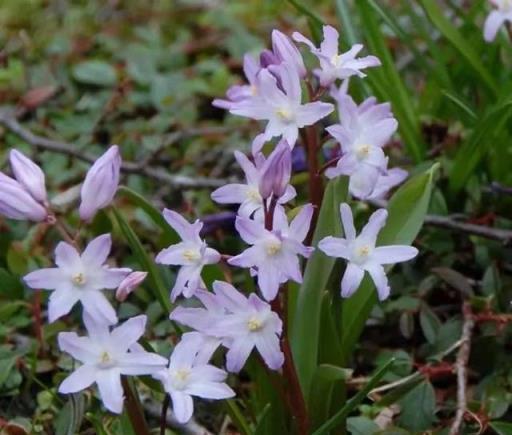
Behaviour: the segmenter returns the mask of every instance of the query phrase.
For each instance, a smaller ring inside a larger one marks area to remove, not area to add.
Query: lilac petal
[[[258,269],[258,285],[263,296],[267,301],[271,301],[275,299],[277,295],[281,281],[281,273],[277,266],[279,266],[270,263]]]
[[[170,296],[171,302],[175,302],[178,296],[184,292],[187,283],[192,275],[192,269],[185,267],[181,267],[178,272],[175,281],[174,285],[171,291],[171,295]]]
[[[267,236],[269,232],[265,229],[263,224],[254,220],[245,217],[239,216],[236,218],[235,225],[236,229],[241,237],[246,243],[250,244],[254,244],[263,238]]]
[[[110,411],[117,414],[121,413],[123,409],[123,401],[124,401],[122,385],[119,371],[116,369],[104,369],[97,371],[96,379],[101,399],[105,407]]]
[[[245,54],[243,58],[243,67],[244,73],[248,81],[251,85],[255,80],[257,75],[261,68],[258,62],[253,56],[249,54]]]
[[[302,283],[303,277],[302,279],[302,274],[298,257],[295,255],[287,256],[286,261],[283,261],[280,265],[281,273],[287,278],[298,283]]]
[[[494,40],[497,34],[499,29],[504,23],[506,18],[504,14],[499,11],[493,10],[488,16],[485,21],[484,26],[484,38],[486,42],[490,42]]]
[[[348,244],[345,239],[329,236],[319,241],[318,248],[324,252],[327,256],[338,258],[342,258],[349,261],[351,257],[351,252]]]
[[[358,169],[359,163],[356,156],[352,153],[347,153],[340,158],[334,168],[328,168],[326,171],[326,176],[329,178],[333,178],[342,175],[351,175]]]
[[[347,144],[351,142],[351,139],[346,127],[340,124],[334,124],[326,128],[326,130],[338,143],[342,144],[342,146]]]
[[[140,338],[144,333],[148,316],[140,315],[129,319],[119,326],[113,329],[111,333],[112,342],[120,353],[124,352]]]
[[[395,133],[398,128],[398,124],[397,119],[391,118],[382,120],[374,124],[372,129],[366,131],[361,140],[361,142],[366,143],[378,147],[382,147],[390,140],[391,136]]]
[[[194,329],[205,333],[208,332],[212,325],[211,324],[212,317],[210,317],[205,309],[201,308],[185,308],[179,306],[172,311],[169,317],[171,321],[172,320]]]
[[[59,393],[66,394],[75,393],[89,387],[91,385],[95,382],[96,378],[96,370],[94,366],[90,365],[83,365],[78,368],[66,378],[64,380],[60,385],[58,389]]]
[[[63,269],[67,271],[72,271],[76,269],[81,263],[80,255],[76,249],[71,245],[65,242],[59,242],[55,250],[55,261],[56,265]]]
[[[269,105],[262,100],[257,100],[254,98],[238,101],[231,104],[230,113],[235,115],[249,118],[257,120],[264,120],[268,119],[269,113]],[[268,82],[265,82],[265,86],[269,86]],[[260,87],[260,92],[262,92],[264,88]],[[277,91],[277,85],[274,85],[274,86]]]
[[[199,382],[191,385],[187,388],[187,392],[192,395],[206,399],[224,399],[236,396],[236,394],[230,387],[224,383],[214,382]]]
[[[247,309],[248,302],[245,296],[236,289],[235,287],[228,283],[223,281],[215,281],[213,284],[213,288],[215,293],[218,297],[218,302],[225,308],[230,311],[234,313],[241,311],[243,311]]]
[[[284,363],[284,355],[280,348],[280,344],[279,339],[274,333],[270,334],[261,334],[256,337],[255,342],[256,347],[268,367],[273,370],[277,370],[281,368]]]
[[[81,256],[83,263],[89,266],[100,266],[104,264],[110,252],[112,243],[110,234],[104,234],[92,240],[88,245],[84,251]]]
[[[401,262],[407,261],[417,256],[418,252],[416,248],[411,246],[397,245],[389,245],[375,248],[372,254],[372,260],[379,264],[393,264]]]
[[[182,293],[185,298],[189,298],[193,296],[198,289],[204,288],[204,284],[201,279],[202,266],[185,266],[181,269],[189,269],[187,273],[188,280],[184,288]]]
[[[199,237],[199,233],[202,227],[201,223],[196,221],[195,223],[191,224],[178,213],[172,210],[168,209],[164,209],[163,216],[167,222],[178,234],[182,240],[191,240],[195,239]]]
[[[24,276],[23,279],[27,286],[33,289],[40,289],[53,290],[61,286],[65,278],[60,268],[44,268],[32,272]]]
[[[375,188],[379,177],[382,171],[381,168],[375,168],[374,166],[363,164],[350,176],[349,185],[349,191],[352,196],[359,199],[367,199],[371,194]]]
[[[343,276],[341,283],[341,295],[343,298],[347,298],[351,296],[359,287],[364,276],[364,270],[358,266],[352,263],[348,263],[347,267]]]
[[[126,279],[132,271],[131,269],[127,268],[108,268],[104,267],[97,272],[94,283],[98,290],[101,289],[115,289],[120,286],[124,279]]]
[[[296,119],[297,125],[301,128],[305,126],[311,125],[315,123],[321,119],[327,116],[334,111],[334,105],[329,103],[317,102],[307,103],[301,106],[297,110]]]
[[[95,352],[95,345],[89,337],[79,337],[75,332],[62,332],[58,334],[58,343],[60,350],[69,354],[75,359],[84,363],[90,362],[94,362],[97,357],[97,352]]]
[[[184,265],[190,262],[183,257],[183,252],[189,244],[182,242],[179,243],[166,248],[159,252],[154,261],[159,264],[170,265]]]
[[[284,131],[282,131],[282,135],[283,139],[287,141],[290,145],[292,149],[295,145],[297,141],[299,134],[299,129],[297,125],[295,124],[290,124],[285,127]],[[277,136],[280,134],[275,134],[272,136]]]
[[[259,173],[254,163],[249,160],[246,155],[236,150],[234,153],[235,158],[242,169],[245,175],[248,184],[250,185],[257,186],[259,182]]]
[[[378,235],[381,230],[385,224],[388,215],[387,210],[383,209],[379,209],[373,213],[370,217],[368,222],[363,228],[360,234],[361,239],[365,240],[373,246],[374,246]]]
[[[48,319],[50,323],[52,323],[59,318],[69,313],[73,307],[78,301],[80,297],[76,292],[70,289],[62,288],[64,289],[59,289],[52,292],[49,299],[48,310]]]
[[[388,297],[390,293],[390,288],[388,282],[388,280],[383,267],[377,264],[367,264],[365,267],[370,274],[375,285],[377,289],[379,300],[382,301]]]
[[[277,30],[272,30],[272,45],[273,51],[279,58],[283,64],[288,65],[294,70],[298,77],[304,78],[307,73],[302,57],[299,51],[286,35]]]
[[[170,394],[173,406],[173,411],[175,415],[178,422],[184,424],[188,422],[191,418],[193,414],[193,401],[191,396],[182,392],[178,391],[171,391]]]
[[[213,366],[206,365],[209,361],[221,343],[221,340],[217,338],[209,336],[199,332],[193,331],[194,332],[189,332],[182,335],[182,340],[187,340],[195,343],[195,348],[199,350],[194,362],[196,366],[193,374],[200,372],[198,364],[205,364],[204,368]],[[223,381],[226,377],[226,373],[222,370],[213,367],[219,375],[216,377],[209,376],[209,380],[216,381]]]
[[[118,319],[115,311],[105,296],[99,291],[87,291],[82,294],[80,298],[85,311],[97,322],[104,322],[113,325],[117,323]]]
[[[231,345],[226,355],[226,367],[228,371],[236,373],[240,371],[245,364],[254,346],[253,342],[246,338],[242,338],[234,341]]]
[[[30,194],[35,200],[43,203],[47,200],[47,196],[45,184],[45,176],[40,167],[18,150],[13,149],[10,153],[10,163],[14,174],[17,180]]]
[[[323,28],[323,36],[324,38],[320,46],[320,49],[323,54],[330,58],[338,54],[339,42],[339,34],[337,30],[333,27],[329,25],[325,25]]]
[[[167,359],[155,353],[148,352],[139,350],[139,351],[127,353],[118,361],[118,366],[121,374],[128,375],[152,375],[166,368],[168,361]]]
[[[98,320],[90,315],[85,309],[83,315],[83,321],[89,336],[93,340],[99,342],[105,342],[110,337],[110,333],[109,324],[105,323],[102,319]]]
[[[210,264],[214,264],[218,263],[221,259],[221,254],[216,250],[212,248],[207,247],[204,252],[203,256],[203,260],[204,264],[208,265]]]
[[[194,339],[191,339],[187,337],[187,338],[181,340],[174,348],[170,357],[170,368],[177,367],[187,366],[191,366],[194,364],[195,358],[200,349],[201,343]]]
[[[400,184],[407,178],[408,172],[400,168],[394,168],[387,171],[386,175],[381,175],[378,180],[374,189],[371,194],[368,198],[369,200],[382,199],[388,194],[391,189]]]
[[[302,97],[302,93],[299,76],[296,70],[294,70],[292,65],[287,63],[283,63],[278,66],[270,66],[269,69],[272,73],[276,74],[280,79],[281,84],[283,88],[288,99],[296,103],[296,104],[300,104]]]
[[[292,34],[292,38],[297,42],[306,44],[311,50],[313,52],[314,52],[318,51],[317,47],[313,44],[313,42],[300,33],[299,32],[295,32]]]
[[[244,202],[248,197],[249,189],[247,185],[234,183],[219,188],[212,192],[211,196],[212,200],[220,204],[240,204]]]
[[[356,239],[356,234],[352,212],[350,206],[346,203],[341,203],[340,206],[340,211],[341,219],[345,236],[348,241]]]
[[[305,204],[300,211],[290,224],[290,235],[295,239],[299,241],[303,241],[306,237],[309,231],[312,217],[313,216],[314,208],[312,204]]]

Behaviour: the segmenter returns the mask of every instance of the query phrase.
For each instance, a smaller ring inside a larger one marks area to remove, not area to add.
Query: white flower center
[[[72,282],[77,286],[83,286],[86,282],[85,274],[81,272],[72,276]]]
[[[263,328],[264,324],[263,320],[255,316],[251,316],[247,322],[247,327],[250,332],[255,332],[260,330]]]
[[[254,202],[260,203],[262,200],[261,196],[258,189],[256,188],[249,188],[246,193],[246,197],[250,200]]]
[[[250,88],[250,92],[252,96],[256,96],[258,94],[258,90],[256,86],[255,85],[251,85]]]
[[[331,57],[331,62],[333,66],[338,67],[342,64],[342,56],[338,54],[336,54]]]
[[[196,249],[192,249],[188,248],[190,249],[184,249],[182,253],[182,257],[187,261],[192,262],[196,262],[200,260],[201,256],[200,252]]]
[[[102,368],[109,368],[115,365],[115,361],[114,360],[108,351],[103,351],[100,356],[98,363],[98,366]]]
[[[288,108],[282,107],[281,107],[276,112],[277,117],[282,121],[285,123],[291,123],[294,119],[294,114]]]
[[[372,251],[372,247],[370,245],[364,244],[366,245],[361,245],[357,246],[354,250],[354,256],[353,261],[358,264],[362,264],[366,262]]]
[[[359,145],[356,149],[356,155],[359,160],[363,160],[367,158],[369,155],[371,149],[370,145],[366,144],[361,144],[363,145]]]
[[[189,378],[191,374],[191,370],[187,368],[179,368],[181,369],[173,370],[171,373],[171,378],[172,384],[175,389],[180,390],[184,389],[187,385]]]
[[[266,243],[266,251],[269,256],[274,256],[278,254],[281,250],[282,249],[282,245],[281,241],[277,240],[273,240]]]

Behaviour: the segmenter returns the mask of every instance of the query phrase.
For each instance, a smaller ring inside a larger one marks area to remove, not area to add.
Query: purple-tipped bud
[[[125,301],[129,294],[134,290],[144,281],[147,276],[147,272],[140,271],[136,271],[129,274],[121,283],[117,289],[115,295],[116,299],[121,302]]]
[[[270,50],[266,49],[261,52],[260,57],[260,64],[262,68],[266,68],[271,65],[277,65],[281,63],[281,61],[276,54]]]
[[[304,78],[307,73],[302,56],[297,48],[286,35],[278,30],[273,30],[272,35],[272,43],[273,51],[280,61],[288,64],[294,67],[300,77]]]
[[[17,181],[29,192],[36,201],[43,203],[47,201],[47,194],[45,184],[45,176],[40,167],[18,150],[13,149],[10,153],[10,164]]]
[[[269,198],[272,194],[277,198],[283,196],[290,182],[292,162],[291,149],[287,141],[281,140],[264,164],[259,186],[260,195],[265,199]]]
[[[48,216],[47,210],[30,195],[20,183],[0,172],[0,214],[8,218],[18,220],[29,220],[39,222],[46,220]]]
[[[113,144],[94,164],[87,173],[81,191],[81,202],[79,212],[80,216],[83,221],[90,221],[96,215],[97,211],[107,206],[111,203],[119,184],[121,163],[122,162],[118,146]]]

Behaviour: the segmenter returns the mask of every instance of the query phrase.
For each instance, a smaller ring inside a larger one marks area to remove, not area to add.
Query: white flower
[[[485,41],[490,42],[495,39],[499,29],[506,21],[512,22],[512,0],[490,0],[496,9],[491,12],[488,16],[484,24],[484,37]]]
[[[77,392],[89,387],[93,383],[97,384],[102,402],[107,409],[115,413],[121,413],[123,406],[123,392],[120,375],[150,375],[165,367],[167,360],[159,355],[142,350],[136,343],[144,332],[147,318],[143,315],[132,318],[110,331],[108,326],[103,323],[99,323],[84,313],[84,323],[90,336],[79,336],[73,332],[61,332],[58,336],[59,348],[83,364],[63,381],[59,387],[59,392],[66,394]]]
[[[352,212],[348,204],[344,203],[339,206],[344,230],[345,238],[327,237],[320,241],[319,248],[329,256],[333,257],[342,258],[348,262],[341,284],[341,297],[349,297],[358,289],[366,271],[369,273],[376,286],[380,301],[389,297],[390,290],[386,274],[382,265],[398,263],[412,259],[418,254],[418,250],[412,246],[395,245],[375,247],[378,234],[384,225],[387,218],[387,213],[386,209],[380,209],[373,213],[365,227],[361,231],[360,235],[356,236],[353,220]]]

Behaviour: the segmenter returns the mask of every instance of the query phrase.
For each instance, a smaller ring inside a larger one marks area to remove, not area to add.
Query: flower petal
[[[89,243],[84,251],[81,256],[82,262],[89,267],[100,266],[104,264],[110,252],[112,243],[110,234],[103,234],[94,239]]]
[[[342,258],[349,261],[351,256],[350,246],[345,239],[329,236],[319,241],[318,248],[321,250],[327,255],[331,257]]]
[[[360,234],[359,237],[360,238],[375,247],[376,240],[379,233],[385,224],[388,214],[387,210],[383,209],[379,209],[372,214],[369,219],[367,224],[365,225]]]
[[[79,301],[80,295],[75,291],[71,289],[62,288],[52,292],[49,299],[48,310],[48,319],[50,323],[52,323],[59,318],[69,313],[74,305]]]
[[[340,206],[340,211],[341,219],[345,236],[348,241],[356,239],[356,234],[352,212],[350,206],[346,203],[342,203]]]
[[[99,323],[103,322],[112,325],[117,323],[118,319],[115,311],[105,296],[99,291],[88,291],[83,293],[80,297],[84,309],[95,321]]]
[[[127,320],[119,326],[113,329],[111,333],[111,341],[113,345],[120,353],[124,352],[140,338],[144,333],[146,326],[147,316],[143,315],[138,315]]]
[[[255,344],[250,340],[244,337],[236,340],[231,344],[228,351],[226,355],[226,367],[228,371],[237,373],[242,369],[246,362]]]
[[[368,264],[364,266],[370,274],[375,284],[378,294],[379,300],[382,301],[388,297],[390,293],[390,288],[388,282],[388,280],[383,267],[377,264]]]
[[[379,264],[393,264],[401,262],[407,261],[417,256],[418,251],[415,247],[402,245],[389,245],[375,248],[372,253],[371,260]]]
[[[273,370],[277,370],[283,366],[284,362],[284,355],[280,348],[280,344],[279,339],[274,333],[270,334],[260,334],[256,336],[255,340],[255,344],[258,351],[261,355],[266,364],[269,368]]]
[[[183,424],[188,422],[191,418],[194,410],[192,397],[189,395],[182,392],[176,391],[171,391],[170,394],[173,406],[173,410],[176,417],[177,421]]]
[[[351,296],[359,287],[364,276],[364,270],[358,266],[352,263],[349,263],[346,269],[341,282],[341,295],[343,298],[347,298]]]
[[[124,402],[123,392],[119,370],[116,368],[112,369],[105,369],[97,371],[96,379],[101,399],[105,407],[110,411],[117,414],[121,413],[123,409],[123,400]]]
[[[58,334],[58,343],[60,350],[69,354],[75,359],[84,363],[93,362],[97,360],[98,349],[95,343],[88,337],[80,337],[74,332],[62,332]]]
[[[95,382],[96,378],[96,370],[94,366],[90,365],[83,365],[78,368],[66,378],[64,380],[60,385],[58,389],[59,393],[66,394],[75,393],[89,387],[91,385]]]
[[[52,290],[56,289],[61,286],[65,278],[60,268],[44,268],[32,272],[24,276],[23,279],[27,286],[33,289],[41,289]]]

